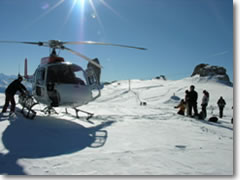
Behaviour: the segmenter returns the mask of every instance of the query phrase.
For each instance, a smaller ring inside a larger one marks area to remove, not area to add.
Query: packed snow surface
[[[37,117],[33,120],[25,119],[19,111],[15,117],[2,116],[0,120],[0,174],[39,175],[233,175],[233,125],[231,121],[233,114],[233,88],[229,86],[197,77],[193,77],[175,81],[167,80],[133,80],[117,81],[104,87],[100,98],[79,108],[94,113],[94,117],[86,121],[86,115],[82,114],[78,120],[75,116],[75,112],[70,110],[68,116],[63,108],[56,108],[57,114],[48,116],[38,110]],[[199,111],[204,88],[210,93],[210,101],[208,107],[208,117],[204,120],[197,120],[193,118],[176,114],[178,110],[174,108],[185,95],[185,91],[193,83],[198,93],[198,107]],[[212,116],[218,116],[217,101],[222,95],[227,104],[224,110],[224,116],[216,123],[206,121]],[[4,104],[5,96],[2,92],[0,96],[0,105]],[[140,102],[146,102],[146,106],[140,106]],[[39,110],[45,106],[38,106]],[[22,108],[17,104],[18,109]]]

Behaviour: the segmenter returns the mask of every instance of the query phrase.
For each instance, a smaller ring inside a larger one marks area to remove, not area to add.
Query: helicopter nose
[[[74,105],[75,107],[76,103],[78,105],[82,105],[87,103],[92,100],[92,93],[90,89],[86,86],[82,85],[70,84],[58,84],[60,85],[56,85],[56,89],[59,93],[62,105]]]

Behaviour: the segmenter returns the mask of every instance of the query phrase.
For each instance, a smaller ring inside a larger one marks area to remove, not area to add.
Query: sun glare
[[[98,9],[100,5],[102,5],[110,10],[116,15],[119,17],[121,17],[118,12],[113,9],[105,0],[72,0],[71,3],[72,3],[71,7],[66,15],[65,20],[64,18],[63,26],[67,23],[74,9],[79,11],[80,16],[81,28],[83,28],[83,24],[86,16],[96,20],[100,26],[103,32],[104,32],[104,27],[99,14],[98,13],[97,9]],[[45,5],[41,7],[44,12],[38,17],[32,22],[35,23],[50,13],[61,5],[70,1],[64,0],[59,0],[54,4],[43,4]]]
[[[85,4],[85,0],[75,0],[74,4],[78,4],[81,8],[84,8]]]

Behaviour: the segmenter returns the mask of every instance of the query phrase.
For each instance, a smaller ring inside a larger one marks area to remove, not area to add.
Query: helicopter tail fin
[[[24,65],[24,77],[27,82],[32,82],[33,78],[33,76],[32,75],[28,75],[28,63],[27,58],[25,58]]]
[[[29,78],[28,74],[27,70],[28,72],[27,65],[27,58],[25,58],[24,65],[24,78],[28,79]]]

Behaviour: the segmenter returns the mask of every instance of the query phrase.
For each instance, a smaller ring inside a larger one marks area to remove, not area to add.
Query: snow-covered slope
[[[10,83],[18,77],[14,75],[6,75],[2,73],[0,73],[0,93],[4,93],[6,88],[7,88]],[[26,87],[26,88],[30,90],[31,88],[31,84],[27,83],[28,82],[23,82],[23,83]]]
[[[102,96],[93,102],[81,107],[81,109],[92,112],[96,115],[87,123],[84,114],[80,119],[76,119],[72,111],[73,116],[65,115],[63,108],[57,108],[59,115],[47,116],[40,112],[34,121],[25,119],[21,114],[17,112],[17,118],[13,121],[7,117],[1,117],[0,124],[0,174],[9,174],[48,175],[233,175],[233,126],[230,121],[233,116],[233,88],[219,83],[194,77],[175,81],[153,80],[130,80],[131,89],[129,92],[129,81],[118,81],[104,87],[102,91]],[[199,96],[199,109],[203,89],[209,90],[210,100],[208,108],[208,118],[212,116],[218,116],[217,101],[219,97],[223,96],[227,104],[224,110],[224,117],[217,123],[197,120],[189,117],[177,115],[177,111],[174,107],[184,95],[185,90],[193,83]],[[4,104],[4,94],[0,94],[0,105]],[[140,102],[146,102],[147,106],[140,106]]]
[[[4,92],[6,87],[7,87],[9,83],[15,79],[16,79],[17,76],[11,75],[11,76],[3,74],[4,73],[0,73],[0,92]]]

